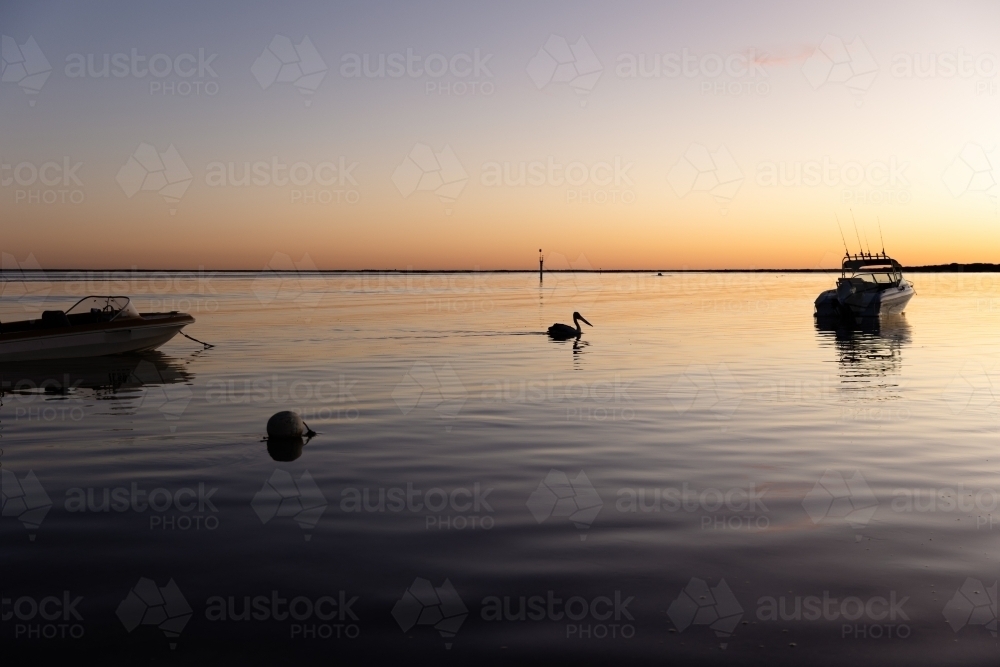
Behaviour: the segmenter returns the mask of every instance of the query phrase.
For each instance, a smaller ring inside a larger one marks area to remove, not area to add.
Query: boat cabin
[[[846,254],[842,262],[842,275],[837,284],[847,283],[854,287],[856,291],[881,290],[898,286],[903,278],[901,265],[883,252],[881,253],[861,253],[856,255]]]
[[[0,333],[24,332],[107,323],[120,320],[141,318],[128,297],[122,296],[88,296],[81,299],[66,311],[57,310],[43,311],[41,319],[7,322],[0,324]]]

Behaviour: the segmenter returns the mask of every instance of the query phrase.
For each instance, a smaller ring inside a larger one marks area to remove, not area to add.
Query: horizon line
[[[290,269],[218,269],[202,267],[196,269],[184,268],[156,269],[123,268],[111,269],[88,269],[76,268],[0,270],[0,276],[5,278],[7,274],[43,276],[48,273],[192,273],[203,272],[226,273],[325,274],[395,273],[403,275],[412,274],[474,274],[505,273],[543,274],[550,273],[717,273],[826,273],[840,271],[838,267],[824,268],[709,268],[701,269],[679,268],[584,269],[546,269],[542,272],[532,269],[387,269]],[[1000,272],[1000,263],[980,262],[953,263],[912,266],[901,266],[904,271],[927,272],[953,272],[973,268],[980,272]]]

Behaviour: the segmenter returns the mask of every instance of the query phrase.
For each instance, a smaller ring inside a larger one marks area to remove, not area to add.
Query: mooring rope
[[[205,350],[216,347],[212,344],[209,344],[194,338],[188,335],[182,331],[178,332],[183,336],[193,341],[203,345]]]

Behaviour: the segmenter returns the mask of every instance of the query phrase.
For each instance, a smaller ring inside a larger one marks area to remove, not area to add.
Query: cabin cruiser
[[[915,292],[911,283],[903,278],[901,265],[883,252],[879,253],[860,253],[856,255],[846,254],[842,262],[842,274],[835,289],[823,291],[816,299],[814,313],[817,318],[869,318],[902,313]]]
[[[93,357],[132,353],[156,349],[171,339],[187,325],[195,321],[191,315],[175,311],[140,314],[126,296],[88,296],[81,299],[66,311],[55,310],[43,312],[40,319],[9,322],[0,322],[0,362]]]

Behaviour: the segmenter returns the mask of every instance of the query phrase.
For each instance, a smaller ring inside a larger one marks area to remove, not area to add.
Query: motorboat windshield
[[[102,321],[107,322],[128,319],[140,318],[141,316],[131,303],[130,298],[125,296],[92,296],[82,298],[65,312],[67,316],[89,314]]]
[[[882,284],[888,284],[890,285],[898,283],[899,278],[898,274],[888,273],[878,273],[858,272],[849,277],[860,279],[864,282]]]

